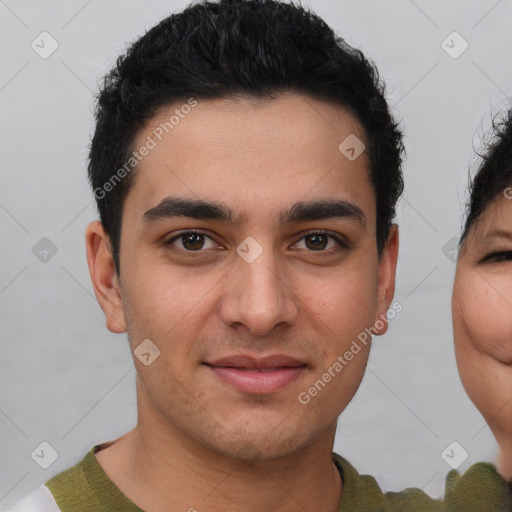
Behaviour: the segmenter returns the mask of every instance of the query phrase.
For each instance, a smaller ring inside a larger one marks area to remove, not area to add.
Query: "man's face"
[[[353,341],[387,311],[393,292],[396,251],[386,249],[379,261],[376,245],[376,205],[365,151],[352,162],[337,147],[349,136],[366,139],[358,120],[345,109],[299,95],[290,95],[268,102],[245,99],[202,100],[158,142],[155,130],[169,119],[179,104],[162,111],[139,134],[133,147],[138,148],[151,137],[159,143],[135,168],[135,182],[124,203],[120,252],[121,323],[126,325],[132,352],[146,339],[159,348],[161,354],[147,367],[135,356],[138,378],[139,422],[165,429],[219,453],[241,459],[272,458],[288,454],[328,437],[332,444],[337,418],[357,391],[365,369],[370,346],[369,342],[336,372],[331,368],[350,348]],[[307,400],[298,401],[330,367],[332,378]]]

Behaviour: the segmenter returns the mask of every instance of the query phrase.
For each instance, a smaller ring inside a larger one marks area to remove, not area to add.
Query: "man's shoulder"
[[[90,458],[94,456],[95,446],[82,459],[81,461],[56,475],[15,504],[8,512],[62,512],[67,510],[82,511],[93,511],[97,505],[94,491],[89,484],[86,474],[85,469],[90,462]]]
[[[73,510],[79,511],[94,510],[101,510],[98,496],[89,476],[91,467],[94,467],[96,446],[94,445],[78,463],[56,475],[46,482],[45,486],[48,488],[62,511]]]
[[[114,510],[139,511],[136,507],[119,491],[105,473],[97,461],[95,455],[97,450],[112,443],[106,443],[92,447],[81,460],[81,461],[51,478],[45,484],[34,491],[19,502],[9,512],[110,512]]]
[[[385,512],[399,510],[406,510],[410,512],[512,512],[512,499],[508,485],[498,472],[493,464],[487,463],[477,463],[472,466],[461,476],[456,470],[450,471],[446,477],[445,494],[444,499],[438,500],[432,498],[419,488],[408,488],[399,492],[383,492],[374,477],[367,475],[361,475],[346,459],[333,452],[333,459],[340,471],[344,482],[342,500],[340,505],[339,512],[370,512],[374,511]]]

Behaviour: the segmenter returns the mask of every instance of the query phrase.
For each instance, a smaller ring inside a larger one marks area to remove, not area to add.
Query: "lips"
[[[290,356],[284,355],[275,355],[262,358],[257,358],[247,355],[234,355],[215,360],[210,363],[205,363],[212,366],[227,367],[253,369],[266,369],[290,367],[292,368],[304,365],[306,364]]]
[[[284,355],[276,355],[259,358],[247,355],[235,355],[218,359],[214,361],[204,363],[222,382],[245,393],[264,394],[273,393],[292,383],[306,371],[308,365],[290,356]]]

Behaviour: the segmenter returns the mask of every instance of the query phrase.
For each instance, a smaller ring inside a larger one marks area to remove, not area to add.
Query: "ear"
[[[394,296],[396,271],[399,243],[399,233],[397,224],[393,224],[390,229],[386,245],[383,249],[379,262],[379,278],[376,315],[374,325],[372,329],[377,335],[381,335],[387,332],[388,327],[387,312],[390,306]]]
[[[110,245],[110,241],[100,221],[95,221],[88,225],[86,232],[86,244],[88,265],[91,278],[97,300],[106,317],[106,325],[109,330],[114,333],[122,333],[126,331],[126,326],[123,308],[121,290],[115,268]]]

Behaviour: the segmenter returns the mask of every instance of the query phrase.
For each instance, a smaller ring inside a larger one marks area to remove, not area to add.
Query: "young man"
[[[508,510],[505,484],[491,464],[476,464],[462,479],[452,472],[447,483],[446,505],[416,490],[383,494],[373,478],[359,475],[347,461],[332,451],[338,417],[352,399],[363,377],[373,334],[384,334],[393,297],[398,247],[398,229],[392,222],[403,184],[400,170],[402,138],[389,112],[376,71],[363,55],[335,36],[322,20],[297,6],[262,0],[223,0],[218,3],[202,2],[165,19],[134,44],[106,78],[98,103],[96,131],[91,146],[89,172],[101,219],[87,227],[86,242],[91,278],[109,330],[127,334],[137,370],[138,423],[134,429],[118,439],[92,448],[79,464],[56,476],[13,509],[17,511],[244,511],[290,511],[457,510]]]

